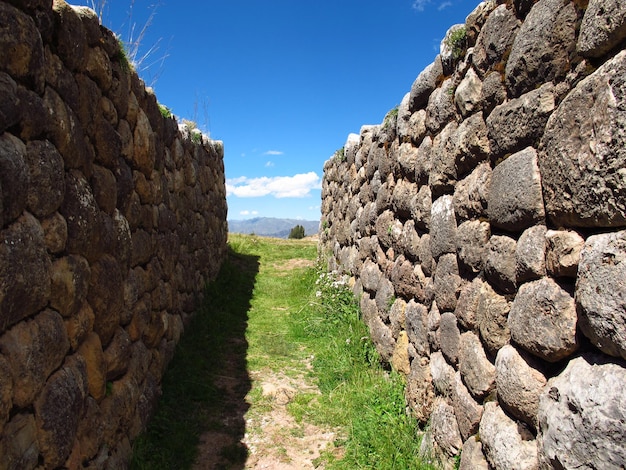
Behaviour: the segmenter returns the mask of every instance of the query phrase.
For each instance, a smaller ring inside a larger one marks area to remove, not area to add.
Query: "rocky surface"
[[[162,116],[155,96],[128,67],[120,63],[119,47],[113,33],[101,27],[93,11],[57,1],[0,2],[0,220],[0,468],[125,468],[132,452],[131,443],[149,419],[159,394],[161,375],[206,282],[217,274],[226,251],[226,211],[222,144],[203,137],[194,143],[187,129]]]
[[[355,284],[363,286],[362,308],[383,353],[389,355],[391,338],[408,338],[408,346],[396,341],[393,356],[402,358],[397,349],[407,347],[410,368],[401,360],[398,367],[408,372],[407,403],[420,423],[431,421],[430,442],[446,462],[460,452],[461,468],[620,468],[626,461],[614,443],[623,438],[622,401],[617,395],[625,368],[625,271],[626,244],[625,113],[626,15],[623,3],[612,0],[514,0],[510,2],[483,1],[466,19],[466,55],[447,46],[416,79],[398,111],[395,133],[389,124],[364,126],[358,139],[353,134],[346,145],[355,158],[325,163],[322,196],[322,224],[328,228],[320,236],[320,248],[331,269],[353,276]],[[383,298],[405,306],[405,322],[392,320]],[[599,398],[594,402],[584,389],[592,383]],[[581,364],[590,353],[596,359],[588,367]]]

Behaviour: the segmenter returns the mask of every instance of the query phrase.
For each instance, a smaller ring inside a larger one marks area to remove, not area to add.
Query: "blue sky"
[[[152,84],[161,103],[169,107],[176,116],[193,120],[213,138],[224,141],[229,219],[272,217],[318,220],[320,216],[321,181],[324,162],[344,144],[349,133],[359,133],[361,125],[381,123],[387,111],[398,105],[416,77],[436,57],[441,39],[451,25],[463,22],[477,4],[476,0],[180,0],[108,0],[104,8],[103,23],[127,40],[131,26],[135,24],[135,38],[154,12],[143,39],[140,55],[155,45],[157,50],[143,63],[150,66],[140,74],[147,84]],[[90,0],[73,2],[91,6]]]

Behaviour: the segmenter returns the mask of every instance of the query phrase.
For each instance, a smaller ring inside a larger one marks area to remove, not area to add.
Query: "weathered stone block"
[[[115,259],[108,255],[104,255],[95,263],[91,267],[91,274],[87,299],[95,315],[94,330],[99,336],[103,346],[107,346],[119,324],[120,313],[124,305],[123,294],[123,279],[119,264]]]
[[[505,71],[506,82],[510,95],[516,96],[533,89],[537,85],[563,78],[569,69],[569,56],[575,46],[577,18],[576,6],[572,2],[564,3],[560,0],[540,0],[532,8],[515,37]]]
[[[590,0],[584,15],[580,29],[580,33],[577,44],[577,50],[582,56],[595,58],[600,57],[608,52],[626,38],[626,4],[618,0]]]
[[[67,222],[68,230],[68,237],[67,248],[70,253],[81,255],[91,261],[97,259],[101,253],[100,212],[88,182],[82,173],[74,170],[66,173],[66,195],[60,211]]]
[[[460,278],[456,254],[449,253],[441,256],[435,270],[434,277],[434,295],[438,308],[442,311],[454,311],[461,286],[461,276]]]
[[[30,174],[26,159],[27,156],[26,147],[22,141],[16,137],[8,133],[3,133],[0,137],[0,207],[3,211],[0,215],[0,222],[7,224],[18,218],[26,208],[29,190]]]
[[[555,226],[576,227],[626,227],[626,199],[624,195],[624,169],[626,165],[626,136],[623,130],[626,125],[626,108],[623,104],[626,99],[626,51],[622,51],[597,69],[594,73],[579,83],[564,99],[548,121],[538,158],[541,171],[546,213]]]
[[[500,348],[509,343],[511,335],[507,321],[511,305],[507,298],[495,292],[491,286],[487,283],[480,284],[480,292],[476,314],[476,318],[481,339],[485,344],[491,354],[495,355]]]
[[[495,402],[488,402],[485,406],[480,425],[480,436],[483,450],[492,468],[513,470],[514,469],[537,470],[539,466],[536,442],[532,433],[508,417]]]
[[[491,237],[486,249],[487,255],[485,262],[485,275],[488,281],[504,293],[511,293],[515,292],[516,286],[516,260],[515,256],[517,243],[513,238],[502,235],[495,235]]]
[[[469,220],[460,224],[457,229],[457,254],[463,268],[473,273],[477,273],[482,271],[487,254],[487,247],[491,235],[490,224],[479,220]]]
[[[518,284],[528,281],[538,279],[546,275],[546,264],[545,260],[546,248],[545,235],[547,231],[545,225],[537,225],[524,231],[518,240],[515,253],[516,261],[516,276]]]
[[[432,382],[435,389],[438,394],[446,398],[451,399],[452,397],[453,389],[455,385],[455,372],[452,366],[447,363],[443,355],[440,351],[435,351],[430,358],[430,374],[432,378]]]
[[[46,466],[54,468],[62,465],[69,456],[74,443],[80,418],[85,407],[85,402],[88,393],[85,366],[83,359],[71,356],[60,370],[50,377],[35,404],[35,414],[37,425],[37,433],[41,454],[43,455]]]
[[[492,171],[489,164],[486,162],[477,166],[469,176],[457,183],[454,193],[453,203],[457,216],[463,219],[468,219],[486,217],[487,213],[487,203],[489,191],[491,183]]]
[[[539,431],[537,437],[539,452],[539,458],[543,468],[620,469],[626,460],[626,452],[623,443],[626,438],[626,429],[623,424],[626,418],[626,406],[623,399],[623,388],[626,381],[626,371],[623,366],[605,361],[600,357],[592,355],[586,355],[571,361],[563,372],[550,380],[541,395],[539,405]]]
[[[423,305],[418,303],[413,300],[410,300],[406,307],[405,316],[406,314],[406,329],[409,339],[419,354],[423,356],[428,356],[429,352],[428,335],[428,309]]]
[[[42,39],[35,23],[31,17],[7,3],[3,3],[0,7],[0,16],[3,20],[3,27],[0,36],[0,62],[2,69],[15,78],[26,81],[30,85],[38,92],[42,92],[45,84],[44,65],[44,53]]]
[[[432,205],[431,214],[430,248],[433,257],[437,259],[442,255],[448,253],[456,253],[457,246],[456,243],[456,233],[457,227],[452,196],[445,195],[434,201]]]
[[[104,355],[102,349],[102,345],[99,336],[92,332],[85,339],[79,347],[77,353],[84,360],[87,385],[89,393],[95,400],[99,402],[104,398],[106,391],[107,369]]]
[[[519,98],[508,101],[496,107],[486,120],[490,146],[493,157],[500,157],[510,153],[519,151],[528,146],[535,146],[543,134],[544,129],[550,115],[555,110],[555,86],[551,83],[546,83],[537,89],[529,92]]]
[[[584,239],[576,232],[569,230],[548,230],[545,235],[546,239],[546,267],[548,274],[554,277],[567,277],[576,278],[580,257],[580,253],[584,244]]]
[[[537,155],[534,149],[529,147],[511,156],[495,167],[492,174],[488,200],[488,214],[492,226],[513,232],[522,230],[542,221],[545,216],[541,186],[541,177],[537,162]]]
[[[496,384],[499,402],[516,418],[523,421],[534,429],[537,429],[537,415],[539,403],[539,396],[547,382],[542,372],[536,368],[534,364],[524,357],[512,346],[506,345],[499,351],[495,361],[496,371]]]
[[[440,345],[441,351],[449,363],[456,364],[458,360],[460,337],[460,331],[457,325],[457,320],[455,314],[448,312],[446,312],[441,315],[439,328],[440,332]]]
[[[431,417],[431,430],[434,441],[439,451],[449,457],[452,457],[458,454],[462,446],[462,441],[453,407],[440,398],[435,400]]]
[[[481,109],[482,82],[471,67],[461,82],[457,87],[454,94],[454,102],[461,115],[465,117]]]
[[[626,231],[592,236],[587,239],[581,254],[575,293],[576,302],[578,307],[580,328],[596,347],[608,354],[626,359],[626,321],[624,314],[626,307]]]
[[[421,72],[414,82],[410,91],[409,104],[409,110],[413,112],[418,110],[426,105],[431,94],[436,87],[440,78],[443,74],[443,70],[440,56],[437,56],[434,61]]]
[[[2,133],[8,128],[17,123],[20,119],[22,112],[20,108],[20,101],[18,95],[18,88],[16,83],[9,74],[0,71],[0,133]]]
[[[482,445],[477,435],[475,435],[467,439],[463,444],[462,452],[458,470],[489,470],[489,466],[482,450]]]
[[[63,200],[65,192],[64,169],[62,158],[54,146],[48,141],[29,141],[26,147],[26,160],[29,170],[29,180],[27,201],[29,210],[38,217],[46,217],[55,212],[60,206]]]
[[[398,335],[392,357],[390,362],[393,369],[406,376],[410,374],[409,345],[408,336],[405,331],[401,331]]]
[[[479,404],[473,399],[461,378],[461,374],[457,371],[454,376],[455,377],[454,384],[452,388],[452,404],[454,408],[455,414],[462,439],[466,440],[478,431],[479,425],[483,410],[483,406]]]
[[[90,271],[88,263],[84,258],[76,255],[68,255],[70,256],[59,259],[52,265],[51,272],[51,291],[50,306],[66,317],[74,315],[81,307],[86,297],[90,278]]]
[[[47,304],[50,296],[50,262],[45,249],[43,231],[37,220],[31,214],[25,213],[22,217],[0,233],[0,262],[0,332],[19,321],[37,312]]]
[[[473,64],[478,70],[484,74],[495,66],[500,66],[506,60],[505,55],[510,52],[513,42],[521,24],[512,11],[504,5],[500,5],[491,12],[487,18],[484,25],[481,29],[475,44],[472,59]]]
[[[29,321],[21,322],[5,333],[0,339],[0,350],[9,360],[9,365],[13,381],[13,403],[20,407],[26,407],[32,404],[50,374],[59,367],[69,349],[69,342],[62,318],[58,313],[51,310],[46,310]]]
[[[425,123],[427,130],[433,134],[437,134],[444,126],[453,120],[456,114],[456,108],[453,101],[454,87],[452,79],[448,78],[437,88],[431,93],[428,99],[428,104],[426,108],[426,119]]]
[[[415,357],[411,364],[410,374],[408,376],[405,391],[405,395],[407,403],[411,410],[412,415],[417,419],[419,423],[425,424],[429,421],[435,397],[432,378],[428,359],[423,357]]]
[[[65,326],[72,351],[75,351],[90,332],[93,331],[93,327],[95,320],[95,316],[93,311],[88,303],[84,302],[80,310],[69,318],[65,319]]]
[[[478,337],[472,331],[461,334],[459,350],[459,370],[465,384],[470,392],[477,400],[481,400],[491,392],[495,383],[495,368],[492,363],[488,360]]]
[[[39,456],[39,445],[37,439],[37,430],[34,416],[31,414],[23,414],[19,413],[6,425],[4,432],[4,437],[0,442],[0,453],[3,457],[2,461],[3,469],[33,469],[37,467]]]
[[[523,348],[532,354],[550,362],[556,362],[574,353],[578,348],[576,337],[577,314],[573,297],[553,280],[549,278],[542,279],[522,285],[519,290],[511,307],[508,320],[512,339]]]
[[[460,325],[467,330],[474,330],[477,326],[477,314],[480,298],[483,281],[478,277],[475,277],[472,282],[464,285],[461,289],[457,303],[457,305],[454,313],[457,318]]]

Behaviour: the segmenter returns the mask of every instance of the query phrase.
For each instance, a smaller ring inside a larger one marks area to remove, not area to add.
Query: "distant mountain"
[[[291,229],[297,225],[302,225],[305,230],[305,236],[317,234],[319,229],[319,221],[310,221],[294,219],[286,219],[262,217],[244,220],[228,220],[229,233],[253,234],[257,235],[278,238],[288,238]]]

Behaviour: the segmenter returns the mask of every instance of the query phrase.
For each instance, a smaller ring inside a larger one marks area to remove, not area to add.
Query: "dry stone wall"
[[[397,109],[388,114],[381,125],[363,127],[325,166],[322,199],[321,251],[330,269],[351,277],[364,316],[382,359],[407,376],[406,401],[414,417],[429,428],[429,445],[449,462],[460,455],[460,469],[618,469],[626,467],[626,404],[623,393],[626,382],[626,2],[611,0],[483,1],[464,23],[451,28],[436,59],[417,78]]]
[[[206,282],[216,276],[226,252],[226,207],[222,144],[161,116],[156,98],[124,61],[117,41],[90,9],[73,7],[60,0],[0,0],[0,469],[65,468],[124,468],[130,456],[132,441],[144,427],[159,397],[161,377]]]

